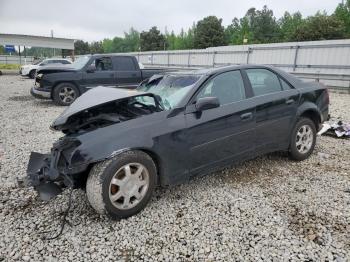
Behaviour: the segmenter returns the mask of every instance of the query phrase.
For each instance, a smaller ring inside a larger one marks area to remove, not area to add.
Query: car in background
[[[125,55],[97,54],[93,55],[80,56],[73,64],[64,67],[48,66],[38,69],[34,86],[31,90],[31,94],[37,98],[41,98],[52,99],[56,104],[66,106],[71,104],[83,93],[92,88],[99,86],[106,86],[130,89],[134,89],[143,81],[158,73],[164,72],[170,70],[162,68],[142,69],[144,66],[138,62],[135,56]]]
[[[306,159],[312,154],[316,141],[316,134],[322,124],[328,117],[329,96],[326,87],[317,82],[306,83],[287,73],[272,67],[251,65],[206,69],[189,72],[176,72],[154,75],[135,90],[128,90],[117,88],[97,87],[83,94],[54,121],[51,128],[63,132],[64,136],[54,143],[50,153],[46,154],[32,152],[28,165],[26,185],[35,187],[44,201],[59,194],[63,188],[76,187],[85,188],[89,202],[96,211],[116,219],[125,218],[140,212],[151,198],[152,193],[157,185],[163,186],[183,183],[193,176],[206,174],[261,155],[277,151],[286,151],[292,159],[299,161]]]
[[[35,78],[36,71],[40,68],[45,66],[54,65],[68,65],[73,63],[70,60],[61,58],[53,58],[51,59],[47,59],[40,61],[38,61],[34,63],[29,65],[25,65],[21,66],[19,73],[23,76],[28,76],[33,79]]]

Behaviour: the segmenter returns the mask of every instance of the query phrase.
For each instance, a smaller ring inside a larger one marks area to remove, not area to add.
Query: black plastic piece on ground
[[[56,196],[62,192],[62,190],[58,185],[53,182],[46,182],[48,183],[41,184],[35,187],[35,189],[39,192],[40,198],[40,199],[44,201],[48,201]]]

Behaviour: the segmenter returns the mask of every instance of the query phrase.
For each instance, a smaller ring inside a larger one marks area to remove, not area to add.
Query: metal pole
[[[24,45],[24,50],[25,62],[23,63],[27,64],[26,55],[26,47]]]
[[[215,61],[216,53],[218,52],[214,51],[213,54],[212,63],[212,67],[215,67]]]
[[[250,52],[252,52],[253,49],[249,47],[248,46],[247,58],[246,59],[246,63],[249,64],[249,60]]]
[[[298,44],[296,47],[294,59],[293,70],[294,72],[296,70],[297,64],[298,54],[300,46]]]
[[[170,53],[168,50],[167,55],[167,62],[169,68],[170,65]]]
[[[19,53],[20,65],[22,65],[21,56],[21,51],[20,46],[18,46],[19,48]]]
[[[191,53],[189,50],[188,55],[188,67],[190,67],[191,61],[190,63],[191,57]]]
[[[153,59],[154,61],[154,53],[152,53],[151,56],[151,62],[152,66],[154,63]]]

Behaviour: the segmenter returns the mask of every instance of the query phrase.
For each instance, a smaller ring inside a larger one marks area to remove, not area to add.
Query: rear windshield
[[[164,109],[168,110],[176,107],[179,103],[187,94],[192,88],[196,82],[200,79],[200,75],[166,75],[164,76],[155,77],[154,79],[139,86],[138,90],[146,92],[150,92],[156,95],[160,98],[160,102]]]

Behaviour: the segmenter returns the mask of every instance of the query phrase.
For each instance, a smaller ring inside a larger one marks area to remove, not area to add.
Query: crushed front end
[[[18,179],[18,183],[20,187],[33,187],[38,192],[41,199],[47,201],[61,193],[64,188],[73,187],[75,186],[76,175],[85,170],[87,166],[81,166],[72,168],[70,164],[70,157],[75,148],[79,145],[79,140],[73,139],[67,137],[63,137],[54,144],[50,154],[43,154],[35,152],[31,152],[31,153],[27,169],[27,176],[22,179]]]
[[[116,150],[116,148],[110,148],[108,143],[101,138],[108,136],[114,138],[118,136],[109,132],[104,128],[157,112],[162,111],[161,105],[156,97],[150,93],[103,87],[96,87],[77,98],[51,125],[51,129],[62,132],[66,135],[54,143],[50,154],[43,154],[35,152],[31,153],[29,162],[25,179],[19,179],[19,186],[27,186],[36,188],[42,200],[48,200],[62,192],[62,189],[69,187],[84,187],[88,176],[89,168],[95,163],[111,156]],[[153,98],[154,104],[142,104],[142,102],[151,100],[148,98]],[[93,141],[101,141],[98,143]]]

